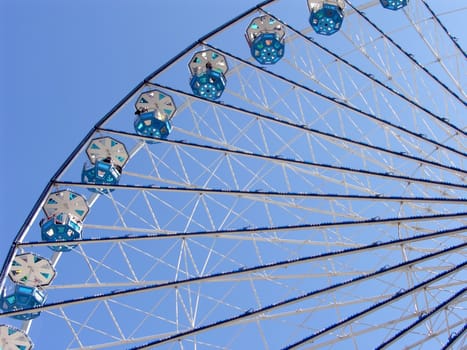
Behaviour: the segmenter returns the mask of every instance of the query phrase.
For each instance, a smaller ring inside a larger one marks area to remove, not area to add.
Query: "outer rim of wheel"
[[[234,23],[247,17],[252,13],[269,4],[276,1],[270,0],[262,3],[254,7],[208,34],[193,44],[176,56],[166,64],[151,74],[139,84],[126,96],[107,114],[94,126],[70,156],[64,163],[52,178],[39,199],[14,242],[11,248],[2,271],[1,279],[3,283],[6,278],[6,273],[9,269],[9,265],[14,257],[16,249],[16,244],[21,243],[23,240],[29,225],[38,214],[48,194],[56,184],[61,175],[66,169],[73,159],[84,147],[106,121],[110,118],[134,96],[143,88],[149,84],[161,73],[166,71],[169,67],[201,44],[205,44],[209,39],[212,36],[231,26]],[[453,342],[458,339],[463,333],[461,333],[452,338]],[[459,264],[455,269],[463,268],[465,263]],[[246,316],[250,316],[254,315],[256,311],[248,312]],[[466,290],[460,290],[460,296]],[[457,249],[463,249],[460,245]],[[67,184],[59,181],[57,183]],[[262,310],[256,314],[261,314]],[[453,297],[459,297],[458,294]],[[153,346],[150,344],[147,348]],[[444,306],[444,303],[439,304]],[[139,348],[146,348],[143,346]]]

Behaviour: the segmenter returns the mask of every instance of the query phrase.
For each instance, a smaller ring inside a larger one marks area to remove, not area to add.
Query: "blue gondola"
[[[136,116],[134,122],[134,129],[137,134],[146,137],[160,139],[166,139],[172,131],[171,119],[174,115],[176,111],[175,104],[171,96],[157,90],[150,90],[142,93],[138,98],[135,104],[136,112],[135,111]]]
[[[45,303],[46,298],[45,293],[42,289],[21,285],[15,285],[15,291],[13,294],[2,296],[0,299],[0,306],[4,312],[9,312],[41,306]],[[35,311],[27,313],[11,316],[13,318],[20,320],[30,320],[36,318],[40,315],[40,311]]]
[[[282,24],[270,16],[266,15],[264,16],[258,17],[252,20],[246,32],[246,37],[250,47],[251,54],[260,64],[265,65],[275,64],[284,56],[285,48],[285,32]]]
[[[385,8],[391,10],[397,10],[401,9],[406,6],[407,6],[408,2],[408,0],[380,0],[381,5]]]
[[[191,73],[190,86],[194,94],[200,97],[210,100],[216,100],[220,98],[226,87],[226,81],[225,74],[228,69],[224,56],[219,54],[212,50],[206,50],[196,53],[190,62],[189,67]]]
[[[316,33],[323,35],[331,35],[339,31],[342,25],[344,17],[343,11],[345,4],[342,0],[308,0],[308,3],[310,11],[310,15],[309,20],[310,24]]]

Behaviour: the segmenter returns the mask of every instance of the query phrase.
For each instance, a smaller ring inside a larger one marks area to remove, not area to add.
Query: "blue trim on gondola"
[[[157,111],[152,111],[143,113],[136,116],[134,123],[135,132],[140,136],[156,138],[161,139],[166,139],[169,135],[172,129],[171,124],[169,120],[163,121],[156,117]]]
[[[91,184],[100,185],[117,185],[120,179],[121,174],[121,170],[118,169],[116,165],[104,160],[98,161],[90,167],[83,166],[82,174],[81,178],[82,182]],[[88,188],[92,192],[97,192],[108,193],[109,191],[113,191],[113,189],[107,189],[103,190],[94,188]]]
[[[206,72],[200,75],[196,75],[192,76],[190,83],[193,93],[197,96],[211,100],[215,100],[220,98],[225,88],[226,84],[226,80],[224,74],[220,72],[213,70],[207,70]]]
[[[16,311],[24,309],[29,309],[44,305],[46,298],[45,292],[41,289],[34,287],[20,285],[16,285],[14,293],[0,297],[0,306],[3,311],[8,312]],[[36,311],[29,313],[19,314],[9,317],[16,319],[25,321],[30,320],[36,318],[40,315],[40,311]]]
[[[406,6],[407,6],[408,2],[408,0],[380,0],[381,5],[385,8],[391,10],[395,11],[401,9]]]
[[[342,9],[335,5],[329,4],[323,4],[322,8],[316,11],[312,11],[310,15],[309,21],[312,27],[316,33],[323,35],[331,35],[337,32],[341,28],[343,21],[344,16]]]
[[[259,63],[264,65],[273,64],[277,63],[284,55],[285,47],[284,40],[279,40],[275,33],[265,33],[258,36],[251,44],[251,54]]]

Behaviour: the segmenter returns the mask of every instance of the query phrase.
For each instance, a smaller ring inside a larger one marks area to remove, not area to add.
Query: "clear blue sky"
[[[247,8],[256,4],[260,0],[201,0],[197,1],[181,0],[41,0],[0,0],[0,156],[2,160],[0,194],[0,260],[2,264],[11,243],[48,181],[72,151],[98,120],[110,110],[121,98],[146,76],[197,39]]]
[[[2,160],[0,193],[0,226],[1,230],[0,259],[2,263],[13,239],[48,181],[70,153],[98,120],[107,112],[130,90],[147,75],[198,38],[240,12],[256,4],[257,0],[241,1],[224,1],[206,0],[196,1],[174,0],[166,1],[144,0],[82,0],[78,1],[62,0],[0,0],[0,155]]]

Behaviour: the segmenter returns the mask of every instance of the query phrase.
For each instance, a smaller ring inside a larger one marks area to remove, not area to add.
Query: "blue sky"
[[[0,4],[0,116],[0,154],[3,164],[1,173],[0,222],[2,241],[0,248],[0,261],[4,260],[8,248],[43,189],[58,168],[97,121],[134,86],[150,73],[198,38],[257,2],[200,0],[196,2],[180,0],[163,1],[143,0],[135,1],[113,0],[83,0],[78,2],[66,0],[28,0],[10,1],[2,0]]]
[[[0,116],[2,120],[0,131],[0,150],[3,163],[1,178],[0,224],[2,239],[0,246],[0,259],[2,263],[11,243],[43,189],[62,163],[98,120],[104,115],[129,91],[145,77],[201,36],[247,8],[257,4],[258,0],[225,1],[203,0],[198,1],[174,0],[167,1],[147,0],[84,0],[80,1],[56,0],[28,0],[0,1],[0,78]],[[306,13],[299,13],[296,18],[306,17]],[[188,82],[188,68],[186,68],[186,79]],[[38,225],[32,229],[39,231]]]

